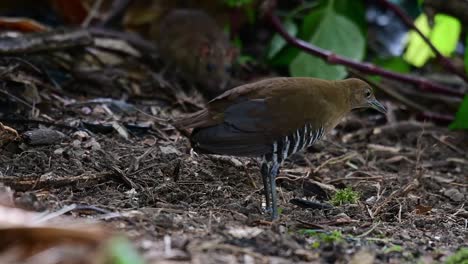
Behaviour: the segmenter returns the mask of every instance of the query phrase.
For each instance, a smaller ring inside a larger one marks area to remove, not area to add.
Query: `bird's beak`
[[[369,106],[374,109],[384,114],[388,113],[387,112],[387,110],[383,105],[383,104],[378,101],[378,100],[374,98],[369,100],[368,99]]]

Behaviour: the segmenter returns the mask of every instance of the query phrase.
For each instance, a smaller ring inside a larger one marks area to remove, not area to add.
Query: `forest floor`
[[[25,207],[40,211],[55,211],[71,204],[85,205],[118,213],[101,221],[112,230],[126,234],[151,263],[425,263],[443,262],[467,245],[468,157],[462,135],[440,127],[413,121],[382,122],[382,117],[370,111],[351,114],[329,137],[304,152],[294,156],[285,163],[277,179],[281,217],[272,223],[262,209],[263,198],[258,163],[255,159],[201,155],[191,152],[188,140],[175,130],[162,127],[132,134],[127,140],[117,133],[90,133],[59,129],[67,135],[60,144],[41,146],[19,145],[19,149],[0,152],[0,181],[15,189],[17,200]],[[325,204],[336,191],[349,186],[360,195],[357,203],[334,206],[330,209],[314,209],[300,207],[289,202],[293,198],[317,200]],[[78,218],[101,218],[98,211],[76,211],[71,214]],[[77,118],[76,111],[62,111],[60,117],[55,119],[59,124]],[[141,113],[126,114],[127,120],[136,120]]]

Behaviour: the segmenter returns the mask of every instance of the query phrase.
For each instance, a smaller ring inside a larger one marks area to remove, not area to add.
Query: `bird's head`
[[[375,97],[371,86],[367,83],[359,79],[353,78],[347,79],[342,81],[349,90],[349,101],[351,109],[364,108],[372,108],[380,112],[386,114],[387,110]]]

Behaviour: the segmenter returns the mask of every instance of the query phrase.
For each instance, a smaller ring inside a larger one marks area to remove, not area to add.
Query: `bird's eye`
[[[366,98],[370,98],[372,94],[370,90],[368,88],[365,92],[365,96]]]
[[[209,62],[206,66],[206,70],[209,72],[212,72],[214,69],[214,65],[210,63]]]

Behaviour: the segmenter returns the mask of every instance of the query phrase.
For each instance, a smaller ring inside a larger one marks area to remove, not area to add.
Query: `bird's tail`
[[[196,112],[180,118],[173,121],[172,125],[178,129],[186,129],[198,127],[203,127],[209,125],[211,118],[208,111],[206,110],[203,110]]]

